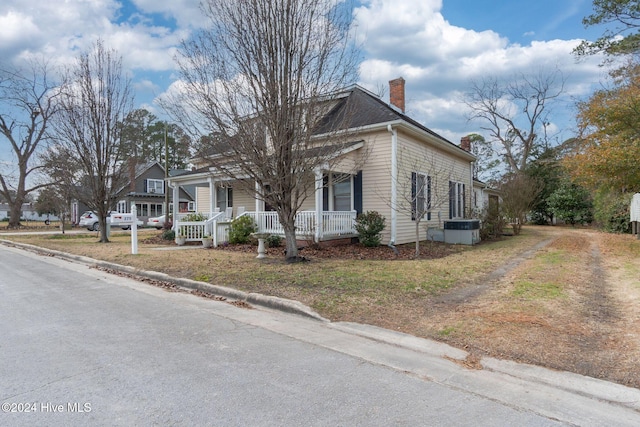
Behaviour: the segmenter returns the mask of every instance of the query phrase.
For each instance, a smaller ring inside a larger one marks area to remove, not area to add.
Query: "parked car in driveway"
[[[86,228],[89,230],[98,231],[99,229],[99,220],[97,214],[91,211],[87,211],[82,214],[78,223],[79,226]]]
[[[131,218],[131,214],[126,214],[114,212],[110,212],[107,221],[113,227],[119,227],[125,230],[130,229]],[[78,225],[93,231],[100,231],[98,215],[91,211],[85,211],[82,215],[79,221]],[[137,226],[141,228],[144,224],[141,220],[137,219]]]
[[[149,218],[147,221],[146,225],[149,227],[154,227],[159,230],[163,228],[165,223],[165,215],[161,215],[161,216]]]

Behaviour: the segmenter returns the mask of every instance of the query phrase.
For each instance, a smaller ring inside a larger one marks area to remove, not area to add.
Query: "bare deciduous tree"
[[[522,173],[512,173],[504,176],[499,188],[502,199],[502,209],[512,224],[514,235],[520,234],[521,229],[527,218],[526,217],[530,211],[537,196],[542,189],[542,185],[537,180]]]
[[[69,147],[58,145],[51,145],[48,150],[42,153],[40,157],[43,171],[47,181],[50,185],[46,190],[46,196],[41,191],[41,196],[45,197],[48,206],[54,209],[60,220],[60,225],[61,231],[64,235],[66,222],[71,219],[71,205],[74,200],[78,198],[78,185],[83,172],[80,165],[77,161],[77,157],[68,151]]]
[[[115,202],[114,197],[116,193],[127,181],[127,166],[122,163],[121,150],[125,147],[121,143],[122,122],[131,110],[133,102],[130,80],[123,75],[121,59],[115,51],[107,49],[100,39],[93,45],[93,51],[81,54],[75,67],[68,71],[68,81],[61,98],[61,111],[55,122],[55,129],[58,143],[81,168],[83,174],[77,196],[87,207],[95,212],[99,219],[100,233],[100,242],[107,242],[106,219]]]
[[[298,260],[298,253],[295,234],[295,217],[303,202],[313,191],[313,170],[330,166],[349,139],[336,131],[347,114],[334,115],[332,123],[320,123],[336,100],[326,96],[355,81],[356,57],[349,35],[351,16],[350,4],[326,0],[209,0],[203,2],[203,11],[210,20],[211,26],[183,45],[178,60],[181,69],[183,98],[165,99],[164,105],[185,130],[191,133],[194,140],[207,142],[200,151],[220,173],[229,177],[274,208],[284,229],[287,260]]]
[[[405,165],[400,169],[407,172],[399,175],[397,184],[398,194],[396,206],[392,206],[391,201],[387,200],[390,207],[410,217],[415,226],[415,259],[419,258],[420,252],[421,229],[426,228],[428,235],[429,225],[428,221],[438,219],[438,227],[442,227],[442,213],[451,201],[451,193],[450,186],[452,182],[466,182],[468,178],[468,171],[466,177],[456,174],[456,168],[452,161],[448,160],[433,153],[417,156],[404,150],[398,150],[398,162]],[[423,220],[427,220],[427,225],[423,228]]]
[[[28,178],[41,167],[38,163],[34,164],[33,155],[47,138],[47,128],[57,109],[56,98],[59,93],[58,85],[50,80],[49,68],[46,62],[35,62],[25,69],[0,70],[0,132],[10,144],[16,162],[14,166],[0,172],[0,192],[9,205],[9,228],[20,227],[20,218],[22,205],[30,193],[46,186],[46,183],[34,184]]]
[[[479,120],[482,124],[481,129],[488,132],[490,139],[484,143],[495,151],[494,143],[500,147],[498,154],[507,164],[510,171],[518,173],[524,170],[540,140],[539,135],[540,128],[546,126],[550,103],[561,95],[564,89],[564,80],[560,70],[550,73],[541,72],[537,74],[516,76],[510,81],[501,82],[496,78],[486,78],[479,82],[472,82],[472,86],[464,101],[471,109],[470,120]]]

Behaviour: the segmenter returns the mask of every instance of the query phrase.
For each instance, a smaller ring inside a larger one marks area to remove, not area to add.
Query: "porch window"
[[[453,181],[449,181],[449,219],[464,218],[465,204],[465,184]]]
[[[347,174],[332,174],[333,210],[336,211],[352,211],[352,190],[351,175]]]
[[[412,175],[411,189],[412,193],[411,195],[412,209],[412,220],[421,219],[425,218],[425,213],[427,221],[431,219],[431,177],[423,173],[413,172]]]
[[[224,212],[227,207],[233,207],[232,200],[232,188],[226,187],[218,187],[216,190],[216,196],[217,202],[215,206],[219,208],[220,212]]]
[[[128,208],[126,200],[119,200],[117,204],[116,211],[119,213],[128,213]]]

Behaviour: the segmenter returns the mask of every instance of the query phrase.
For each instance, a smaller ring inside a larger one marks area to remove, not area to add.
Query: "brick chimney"
[[[390,103],[399,109],[400,109],[403,114],[405,111],[405,80],[401,77],[399,78],[389,81],[390,97]]]
[[[461,138],[460,143],[460,148],[468,152],[471,152],[471,142],[469,136],[465,136]]]
[[[129,191],[131,192],[135,192],[136,188],[136,184],[135,180],[136,174],[136,164],[137,164],[135,156],[129,158],[128,164],[129,180]]]

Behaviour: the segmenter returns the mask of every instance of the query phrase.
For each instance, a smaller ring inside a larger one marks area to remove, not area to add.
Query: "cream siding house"
[[[299,213],[300,219],[296,226],[300,239],[322,241],[357,237],[353,224],[357,214],[368,211],[377,211],[386,218],[386,228],[383,234],[383,243],[400,244],[414,242],[416,238],[416,221],[420,220],[421,239],[426,238],[427,227],[442,228],[444,220],[470,217],[473,190],[472,167],[474,156],[404,114],[404,80],[400,78],[391,82],[391,106],[364,88],[353,86],[334,98],[334,105],[317,134],[321,136],[331,130],[332,116],[342,115],[347,107],[351,109],[348,126],[342,129],[353,136],[348,148],[339,153],[331,169],[309,171],[309,183],[314,183]],[[272,227],[265,232],[278,233],[273,214],[264,202],[223,176],[218,176],[206,166],[206,159],[195,172],[169,179],[169,186],[176,191],[182,185],[197,184],[196,210],[206,214],[210,221],[202,232],[216,232],[214,224],[239,215],[251,215],[260,228]]]

